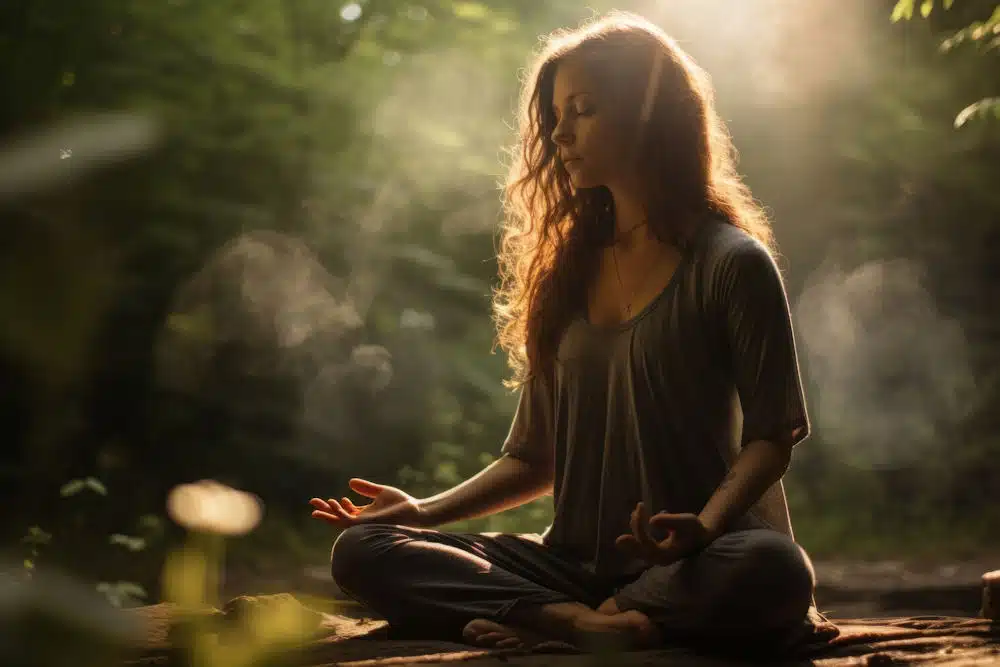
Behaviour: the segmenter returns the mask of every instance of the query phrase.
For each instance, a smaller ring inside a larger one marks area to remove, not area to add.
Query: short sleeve
[[[522,460],[528,463],[549,467],[553,465],[554,451],[551,425],[552,405],[545,385],[537,376],[528,379],[521,387],[518,403],[510,430],[501,450],[501,454]]]
[[[768,440],[791,447],[805,439],[810,427],[800,373],[787,294],[778,268],[765,248],[755,241],[748,240],[726,254],[720,264],[715,293],[717,305],[722,309],[728,358],[743,412],[742,445],[757,440]]]

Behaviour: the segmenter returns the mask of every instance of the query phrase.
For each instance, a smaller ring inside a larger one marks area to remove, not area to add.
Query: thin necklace
[[[635,299],[637,289],[646,284],[649,278],[649,273],[648,268],[645,274],[645,280],[640,280],[634,283],[631,290],[626,290],[621,274],[616,246],[612,246],[612,254],[616,277],[619,285],[621,295],[625,300],[625,305],[626,321],[631,320],[633,316],[633,303]]]
[[[622,296],[626,298],[625,308],[626,312],[626,321],[632,319],[632,305],[635,295],[635,285],[628,295],[627,293],[621,275],[617,253],[617,247],[623,238],[629,235],[638,228],[646,225],[647,221],[643,220],[617,235],[611,247],[615,272]]]
[[[638,223],[637,223],[623,232],[615,235],[614,240],[612,245],[618,245],[623,239],[629,235],[638,228],[646,225],[648,221],[644,220]]]
[[[631,295],[626,295],[624,284],[620,272],[615,243],[612,248],[613,261],[616,275],[623,298],[627,296],[625,307],[626,313],[626,321],[631,320],[632,318],[632,301],[634,297],[634,288]]]

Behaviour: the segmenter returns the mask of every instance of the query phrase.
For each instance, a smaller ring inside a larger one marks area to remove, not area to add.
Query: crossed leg
[[[389,620],[391,627],[408,628],[426,636],[454,637],[481,646],[534,646],[550,640],[579,646],[597,641],[630,646],[645,645],[656,641],[656,630],[644,613],[633,610],[622,613],[606,598],[613,586],[528,536],[460,534],[380,524],[370,524],[348,528],[337,540],[332,553],[332,575],[345,592]]]
[[[392,627],[419,627],[421,633],[488,646],[534,646],[552,640],[586,649],[593,645],[641,648],[710,632],[738,636],[801,626],[811,602],[813,575],[807,556],[789,538],[765,529],[724,535],[697,557],[669,566],[654,566],[607,598],[613,587],[565,559],[553,550],[518,536],[459,534],[375,524],[352,527],[342,533],[333,549],[332,574],[343,590],[387,619]]]
[[[773,530],[757,529],[730,533],[717,540],[698,556],[666,566],[653,566],[594,609],[581,604],[535,606],[511,610],[503,624],[478,619],[465,626],[465,638],[479,644],[502,646],[530,645],[535,634],[558,638],[586,649],[587,645],[612,645],[625,650],[655,647],[667,641],[704,641],[704,637],[728,637],[780,642],[808,629],[807,617],[815,581],[812,567],[805,552],[789,538]]]

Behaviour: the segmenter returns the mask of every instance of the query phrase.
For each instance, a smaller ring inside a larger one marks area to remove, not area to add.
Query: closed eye
[[[581,91],[567,96],[565,103],[571,113],[579,117],[592,116],[595,112],[594,106],[589,100],[590,93]],[[552,111],[557,122],[560,120],[561,116],[560,108],[553,104]]]

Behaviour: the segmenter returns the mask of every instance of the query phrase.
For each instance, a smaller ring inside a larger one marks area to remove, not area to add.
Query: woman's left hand
[[[711,532],[696,514],[687,513],[677,514],[661,512],[651,518],[641,501],[632,513],[630,522],[632,533],[619,536],[616,540],[616,546],[630,555],[641,558],[654,565],[668,565],[694,554],[709,544],[713,539]],[[649,527],[667,531],[667,537],[659,542],[653,539],[649,532]]]

